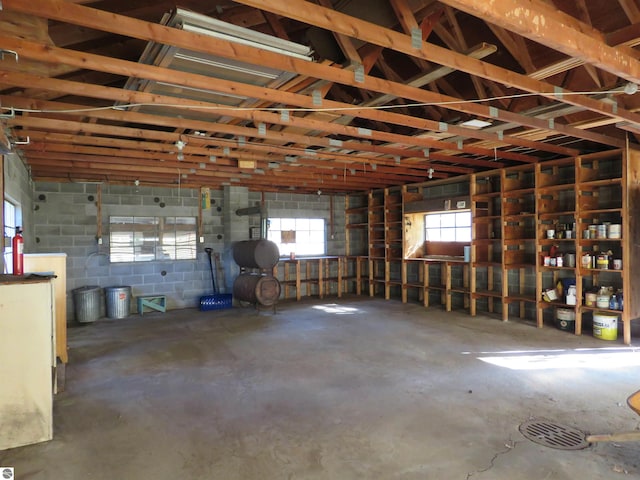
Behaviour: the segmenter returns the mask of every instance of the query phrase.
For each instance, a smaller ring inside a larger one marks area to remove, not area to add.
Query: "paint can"
[[[608,225],[608,238],[613,239],[620,239],[621,237],[621,225],[619,224],[612,224]]]
[[[605,340],[617,340],[617,324],[618,316],[614,315],[598,313],[594,313],[593,318],[593,337]]]
[[[597,269],[601,269],[605,270],[609,268],[609,258],[607,254],[600,254],[598,255],[597,256],[596,265]]]
[[[592,292],[587,292],[585,295],[585,305],[591,307],[595,307],[596,305],[597,298],[597,294]]]
[[[596,236],[597,239],[603,239],[607,238],[607,225],[603,224],[600,224],[595,227],[597,227]]]
[[[574,332],[575,328],[575,311],[572,309],[556,308],[556,319],[555,323],[557,328],[561,330]]]

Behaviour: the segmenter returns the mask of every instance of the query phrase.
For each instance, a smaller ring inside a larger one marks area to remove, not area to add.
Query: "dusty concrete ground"
[[[17,480],[36,479],[492,479],[640,478],[640,443],[598,444],[575,452],[553,449],[525,439],[517,427],[530,418],[544,418],[588,432],[606,433],[639,428],[640,420],[625,404],[626,396],[640,388],[640,350],[586,336],[579,337],[551,328],[539,329],[518,321],[503,323],[496,319],[389,301],[351,298],[281,303],[277,314],[245,308],[205,312],[187,310],[139,315],[120,320],[105,320],[69,330],[70,360],[66,375],[66,390],[54,399],[54,441],[0,452],[0,466],[14,466]]]

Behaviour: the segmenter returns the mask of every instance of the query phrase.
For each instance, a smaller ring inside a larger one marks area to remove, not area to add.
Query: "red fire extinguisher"
[[[13,263],[13,275],[23,275],[24,273],[23,253],[24,249],[24,240],[21,234],[22,232],[19,226],[16,227],[16,233],[12,241]]]

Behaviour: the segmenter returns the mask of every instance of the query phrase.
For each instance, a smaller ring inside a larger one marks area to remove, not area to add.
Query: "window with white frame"
[[[111,262],[139,262],[159,260],[183,260],[196,258],[197,240],[196,217],[110,216],[110,240],[109,245]]]
[[[321,218],[270,218],[268,224],[267,239],[275,243],[279,247],[280,256],[288,256],[292,253],[298,256],[306,256],[325,255],[326,251],[325,220]]]
[[[4,237],[11,238],[15,236],[19,220],[19,209],[18,205],[6,199],[5,199],[3,204],[4,212]],[[12,242],[8,242],[8,244],[4,246],[3,250],[4,262],[4,269],[5,273],[13,273],[12,248]]]
[[[425,240],[432,242],[471,242],[471,210],[453,211],[429,213],[425,215]]]

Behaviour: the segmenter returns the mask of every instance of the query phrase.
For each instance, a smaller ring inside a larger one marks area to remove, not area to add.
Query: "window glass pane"
[[[463,227],[465,228],[460,228],[456,229],[456,238],[455,240],[459,242],[470,242],[471,240],[471,228],[469,227]]]
[[[296,228],[296,219],[281,219],[281,230],[295,230]]]
[[[197,243],[196,228],[196,219],[192,217],[136,217],[114,216],[110,218],[110,262],[120,262],[192,259],[196,258]]]
[[[311,232],[307,231],[298,231],[296,237],[296,241],[295,243],[307,244],[311,243],[312,239],[312,237]]]
[[[9,238],[13,238],[16,234],[17,218],[17,210],[15,205],[5,199],[4,204],[4,218],[5,224],[4,231],[4,235]],[[12,248],[12,242],[8,242],[8,243],[3,250],[5,270],[6,273],[13,273]]]
[[[471,213],[468,209],[464,211],[448,212],[441,212],[425,215],[425,240],[435,242],[471,242]]]
[[[456,230],[452,228],[448,228],[450,229],[443,229],[439,232],[441,232],[441,241],[452,242],[456,240]]]
[[[454,213],[449,213],[445,214],[441,214],[441,227],[454,227],[455,225],[456,214]]]
[[[466,211],[464,212],[460,212],[456,213],[456,226],[471,226],[471,215],[470,211]]]
[[[281,218],[279,219],[269,219],[268,225],[267,238],[273,242],[278,246],[281,256],[288,256],[292,253],[303,256],[308,255],[324,255],[326,251],[325,238],[325,223],[324,219],[308,219],[304,218],[290,219]]]
[[[324,219],[309,219],[309,229],[314,231],[323,232],[325,231],[325,223]]]
[[[440,214],[430,214],[425,216],[425,224],[426,228],[439,228],[440,226]]]
[[[429,241],[440,241],[441,239],[440,230],[438,229],[427,229],[426,232],[426,240]]]

